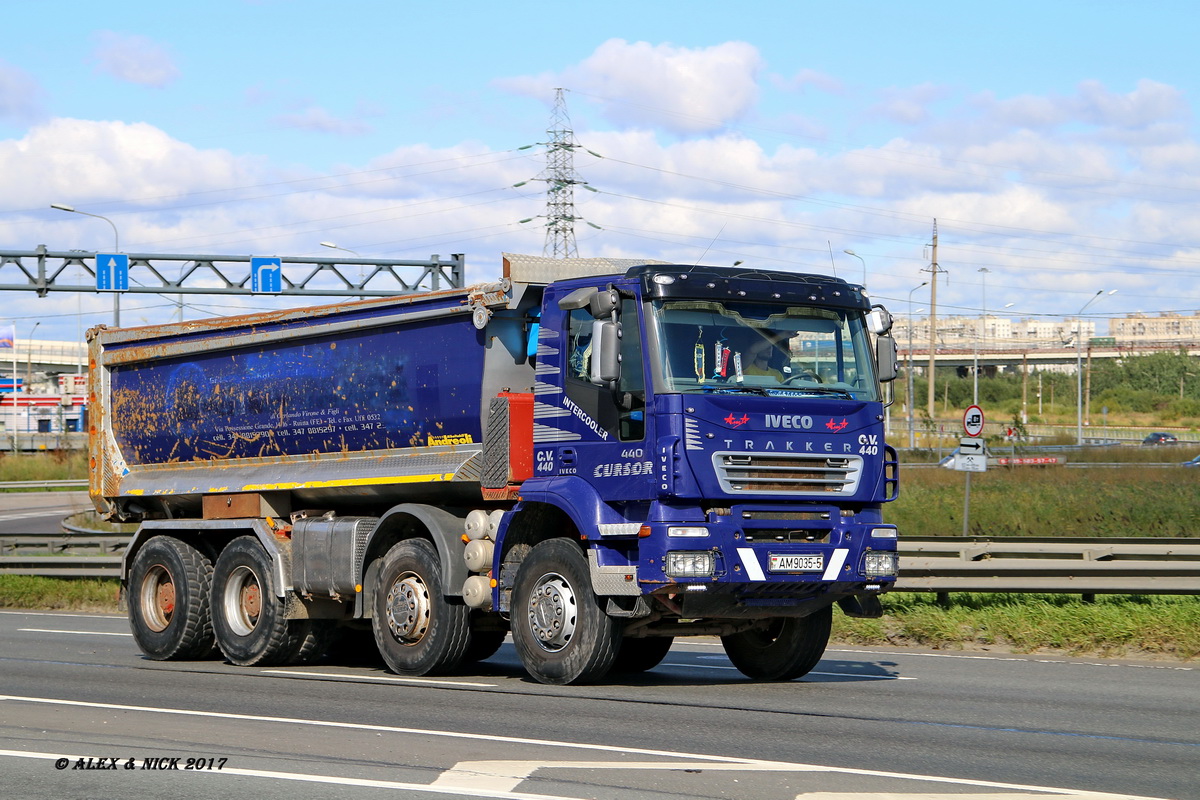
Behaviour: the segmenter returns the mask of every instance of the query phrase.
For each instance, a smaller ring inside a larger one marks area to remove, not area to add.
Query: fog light
[[[671,551],[667,553],[665,574],[672,577],[707,577],[712,576],[715,570],[715,559],[713,553],[709,551]]]
[[[868,576],[890,576],[896,574],[898,564],[897,553],[888,551],[871,551],[864,554],[863,567],[863,573]]]
[[[709,535],[707,527],[668,527],[667,532],[668,537],[690,537],[692,538],[705,537]]]

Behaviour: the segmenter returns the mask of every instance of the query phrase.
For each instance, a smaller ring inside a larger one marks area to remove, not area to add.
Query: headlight
[[[897,553],[888,551],[871,551],[864,554],[863,567],[863,573],[868,576],[877,577],[896,575],[898,564]]]
[[[666,554],[666,566],[665,573],[671,577],[711,577],[715,570],[715,559],[712,551],[671,551]]]
[[[894,539],[898,538],[898,530],[894,527],[877,527],[872,529],[871,536],[875,538],[887,538]]]

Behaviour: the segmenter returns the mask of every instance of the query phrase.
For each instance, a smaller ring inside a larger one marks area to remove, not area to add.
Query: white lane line
[[[675,759],[699,760],[721,764],[761,765],[764,770],[785,767],[849,775],[925,781],[951,785],[981,787],[1039,792],[1095,799],[1096,794],[1078,790],[876,770],[770,761],[736,757],[642,748],[517,737],[331,721],[216,712],[187,709],[175,709],[7,695],[0,695],[0,702],[19,702],[35,704],[220,719],[241,722],[253,721],[305,727],[353,730],[403,734],[494,743],[530,745],[542,748],[559,748],[630,755],[647,755]],[[1125,796],[1125,800],[1156,800],[1160,799]],[[430,791],[429,785],[418,785],[422,790]],[[337,781],[323,776],[316,776],[322,780]]]
[[[893,650],[877,650],[835,649],[830,648],[826,653],[844,653],[894,657],[911,657],[1019,662],[1046,664],[1060,664],[1074,666],[1090,666],[1110,668],[1152,669],[1180,671],[1195,671],[1200,668],[1167,664],[1131,664],[1084,661],[1077,658],[1037,658],[1014,656],[975,655],[963,653],[935,653],[907,652],[901,649]]]
[[[497,688],[496,684],[441,680],[395,676],[357,675],[340,673],[308,672],[274,669],[260,670],[260,674],[267,674],[283,676],[294,678],[331,678],[362,681],[367,682],[391,682],[396,683],[477,688]]]
[[[583,800],[567,796],[520,793],[507,791],[490,791],[485,788],[459,788],[448,786],[334,776],[226,767],[220,770],[194,771],[187,773],[193,775],[252,777],[304,782],[397,790],[445,795],[490,798],[502,800]],[[4,750],[0,750],[0,756],[54,760],[65,758],[73,762],[85,756]]]
[[[18,631],[23,632],[32,632],[56,634],[82,635],[93,636],[113,636],[130,637],[134,634],[126,632],[111,632],[89,631],[48,629],[34,628],[19,628]]]
[[[77,509],[69,508],[49,509],[20,513],[0,515],[0,522],[45,517],[59,516],[59,514],[68,513]],[[23,534],[10,534],[19,536]],[[114,537],[119,536],[119,534],[114,534]]]

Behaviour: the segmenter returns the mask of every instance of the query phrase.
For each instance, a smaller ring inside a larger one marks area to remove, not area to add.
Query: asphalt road
[[[1178,664],[837,648],[805,679],[785,684],[754,684],[740,677],[712,639],[677,643],[663,665],[646,674],[591,687],[547,687],[527,679],[509,643],[494,657],[461,674],[437,679],[402,679],[369,660],[342,658],[305,668],[237,668],[220,661],[154,663],[139,656],[122,617],[0,611],[0,781],[8,796],[24,798],[341,798],[404,797],[724,798],[764,800],[889,797],[996,798],[1047,796],[1200,798],[1200,667]]]
[[[61,492],[0,492],[0,536],[36,533],[61,533],[63,518],[75,513],[94,510],[86,492],[79,491]]]

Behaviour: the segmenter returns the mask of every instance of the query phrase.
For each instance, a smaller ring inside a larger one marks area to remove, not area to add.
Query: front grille
[[[712,455],[716,475],[724,491],[733,494],[782,494],[808,496],[851,495],[856,491],[862,472],[863,460],[858,456],[834,456],[811,454],[733,452],[719,452]]]

